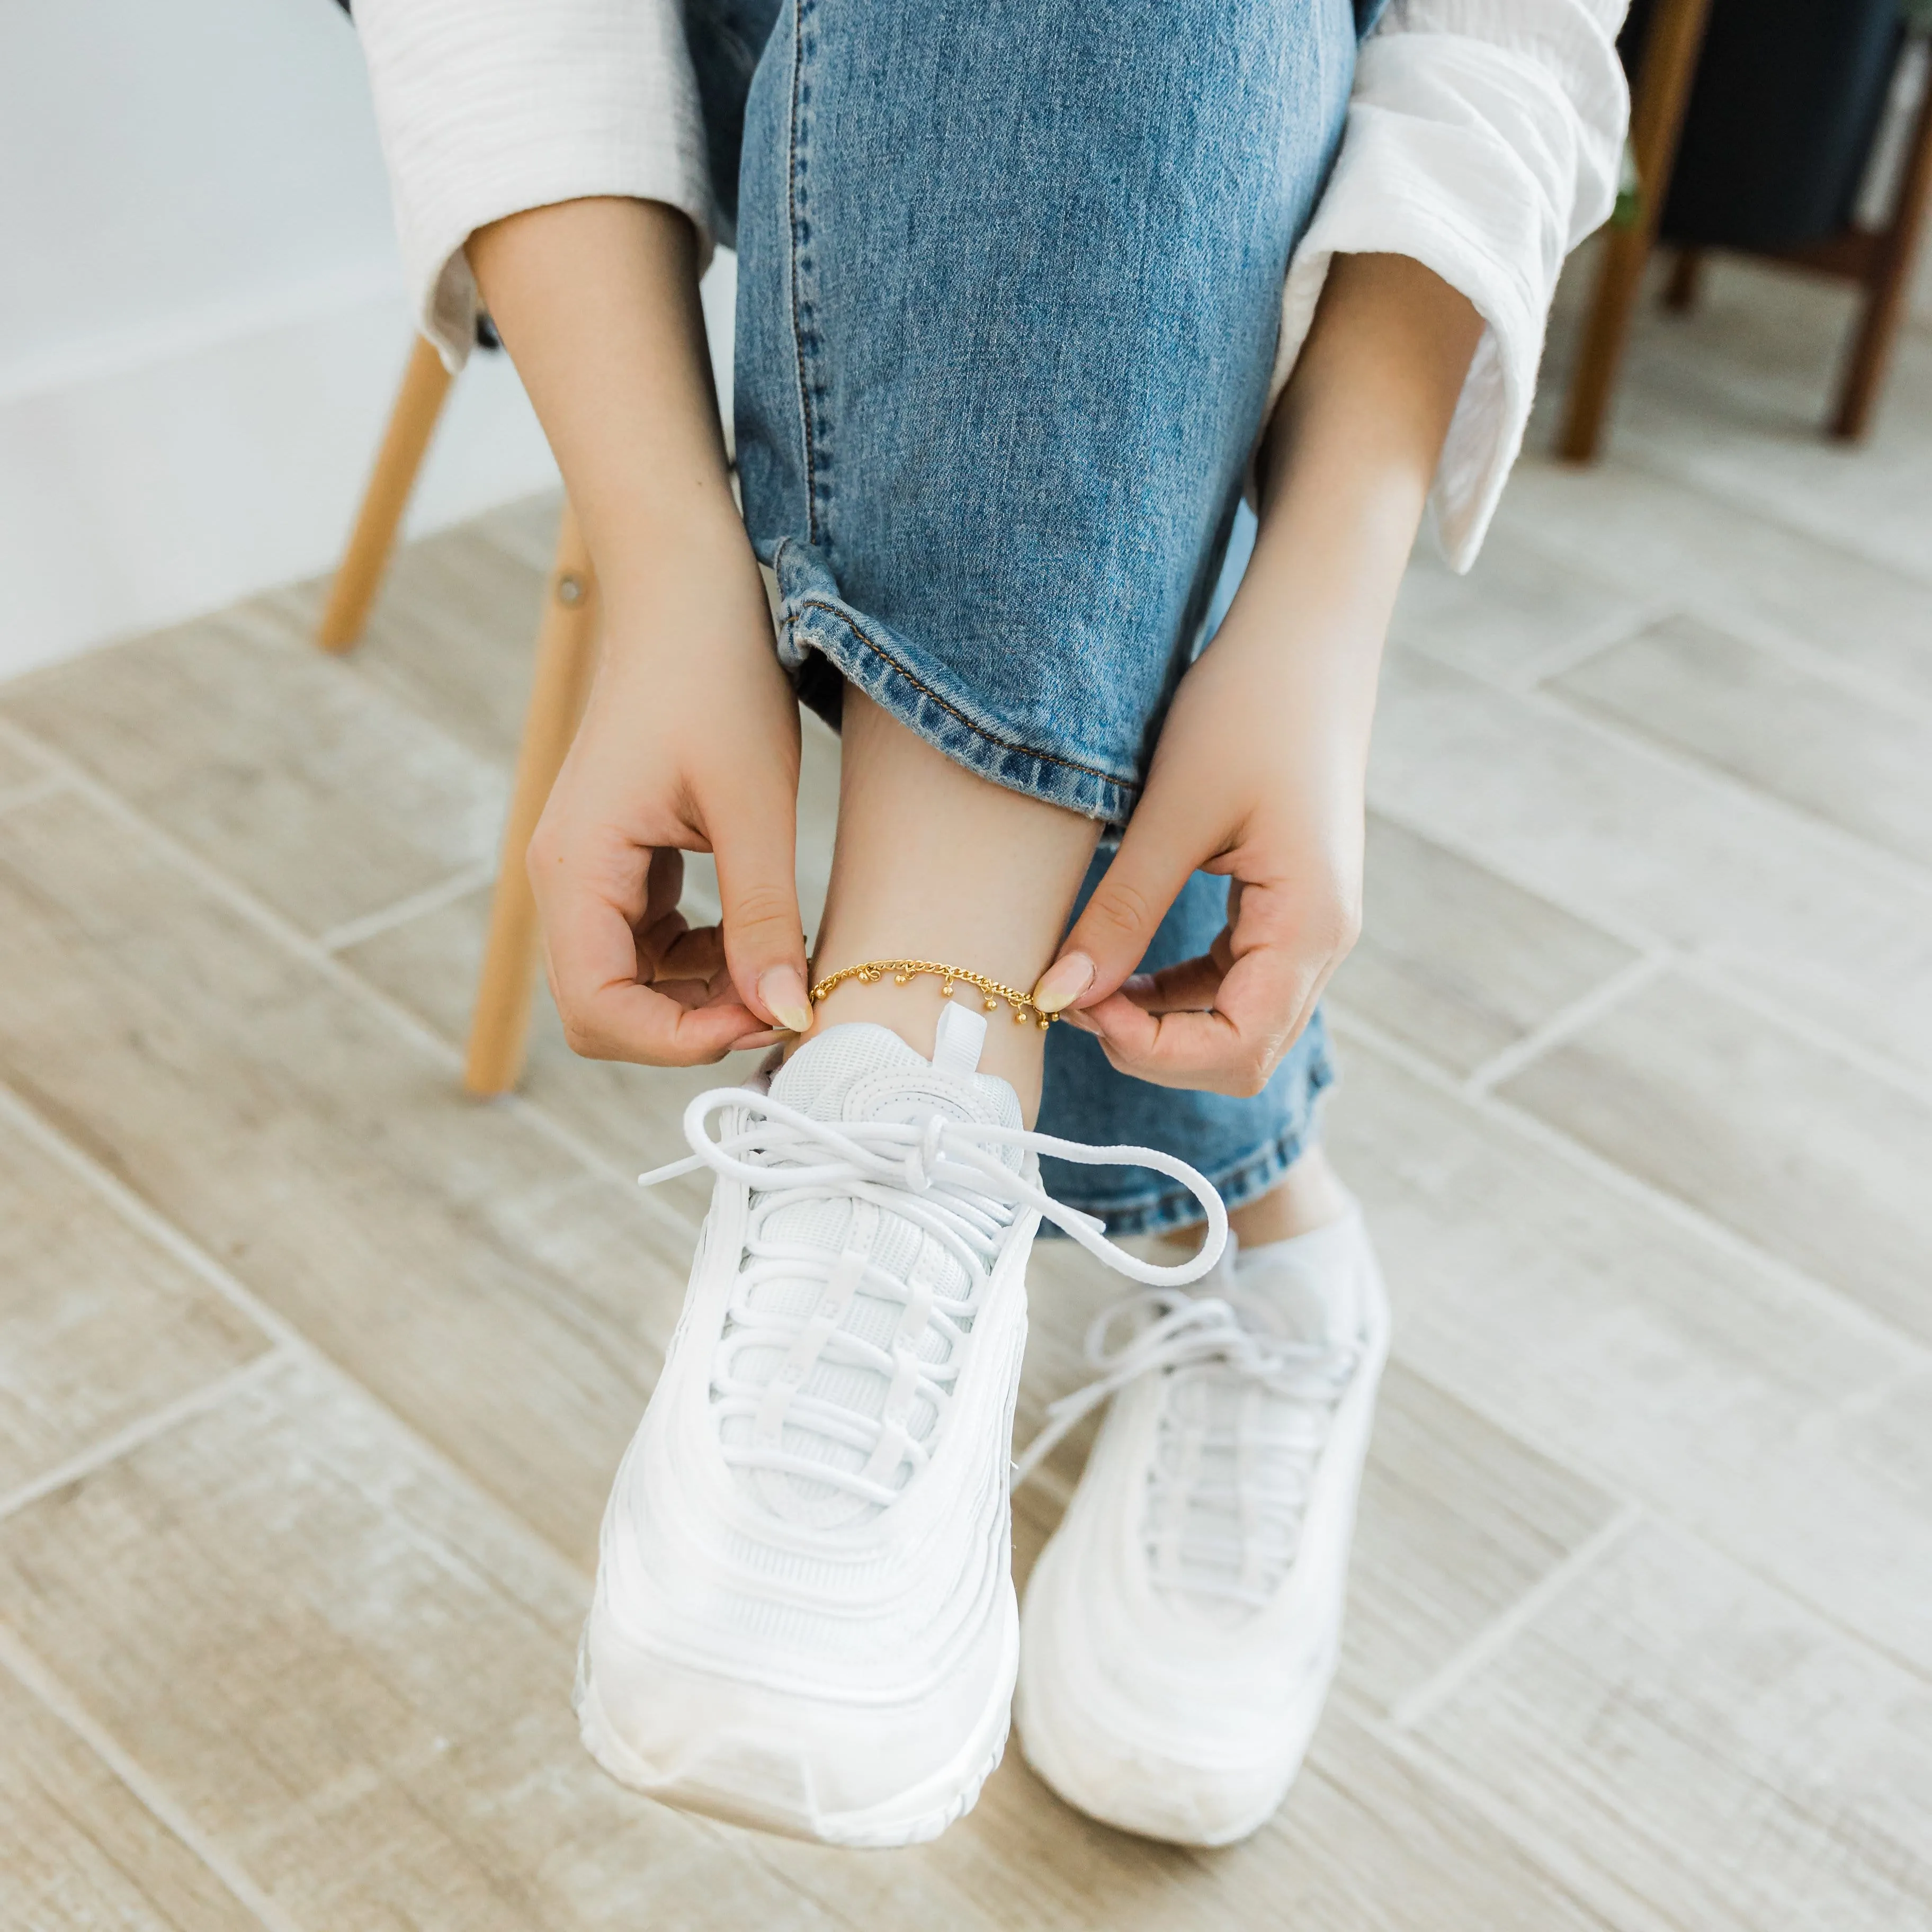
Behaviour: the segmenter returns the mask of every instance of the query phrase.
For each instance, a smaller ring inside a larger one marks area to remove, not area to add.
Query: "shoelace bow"
[[[1157,1568],[1173,1586],[1257,1604],[1266,1601],[1279,1575],[1292,1563],[1314,1462],[1326,1442],[1330,1414],[1352,1377],[1360,1351],[1353,1346],[1305,1342],[1262,1334],[1244,1323],[1234,1305],[1217,1296],[1196,1297],[1156,1287],[1122,1298],[1094,1319],[1085,1338],[1084,1354],[1097,1377],[1048,1406],[1046,1424],[1015,1464],[1014,1486],[1028,1480],[1058,1444],[1092,1412],[1143,1376],[1165,1373],[1228,1376],[1302,1406],[1304,1427],[1272,1437],[1248,1436],[1237,1428],[1228,1444],[1238,1461],[1235,1481],[1215,1484],[1201,1478],[1198,1451],[1209,1439],[1198,1429],[1178,1469],[1154,1468],[1149,1480],[1154,1498],[1172,1504],[1160,1532],[1149,1534]],[[1210,1500],[1228,1503],[1241,1523],[1239,1534],[1220,1538],[1183,1534],[1189,1504]],[[1183,1556],[1202,1557],[1239,1569],[1239,1581],[1180,1572]],[[1292,1458],[1290,1468],[1263,1472],[1260,1458],[1271,1450]],[[1112,1340],[1122,1323],[1141,1322],[1119,1346]]]
[[[638,1176],[647,1186],[707,1167],[754,1190],[754,1212],[730,1310],[736,1328],[716,1388],[719,1414],[751,1418],[751,1440],[724,1445],[727,1462],[776,1474],[801,1477],[883,1506],[900,1493],[887,1479],[906,1461],[917,1472],[940,1438],[972,1320],[1005,1233],[1020,1210],[1035,1210],[1129,1279],[1163,1289],[1201,1278],[1217,1262],[1226,1241],[1226,1211],[1213,1186],[1188,1164],[1154,1149],[1088,1147],[1023,1128],[930,1115],[923,1121],[825,1122],[756,1090],[734,1087],[701,1093],[686,1108],[682,1125],[693,1154]],[[1163,1268],[1143,1261],[1106,1238],[1102,1220],[1062,1204],[994,1151],[1008,1147],[1088,1165],[1148,1166],[1182,1182],[1202,1204],[1208,1228],[1201,1250],[1186,1262]],[[966,1270],[969,1293],[950,1301],[876,1265],[854,1238],[866,1208],[908,1221],[939,1243]],[[832,1198],[856,1204],[844,1250],[766,1237],[765,1222],[784,1207]],[[873,1370],[890,1378],[879,1418],[803,1391],[820,1360]],[[860,1291],[902,1304],[904,1312],[888,1349],[841,1329],[852,1298]],[[803,1316],[752,1308],[749,1298],[760,1282],[778,1278],[817,1280],[823,1288],[815,1306]],[[782,1448],[787,1424],[800,1426],[866,1456],[863,1468],[852,1472]],[[784,1360],[767,1384],[730,1373],[736,1351],[750,1346],[782,1350]],[[921,1400],[934,1410],[935,1422],[923,1444],[910,1436],[906,1424]],[[941,1360],[926,1360],[917,1349],[936,1323],[946,1346]],[[741,1124],[716,1138],[709,1129],[712,1115],[736,1112]]]

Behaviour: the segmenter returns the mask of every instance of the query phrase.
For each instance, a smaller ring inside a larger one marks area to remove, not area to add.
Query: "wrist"
[[[609,638],[622,648],[720,630],[742,630],[754,613],[760,637],[769,633],[770,610],[761,575],[746,532],[734,513],[727,518],[625,519],[602,543],[590,539]]]

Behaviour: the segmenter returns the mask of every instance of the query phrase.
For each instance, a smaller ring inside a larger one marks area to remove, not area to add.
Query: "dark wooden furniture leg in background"
[[[1873,236],[1864,278],[1866,298],[1847,363],[1831,434],[1841,440],[1854,440],[1863,436],[1889,362],[1904,312],[1916,246],[1932,195],[1932,73],[1928,73],[1892,218],[1887,228]]]
[[[1666,198],[1711,0],[1660,0],[1646,40],[1633,103],[1632,140],[1640,188],[1634,217],[1624,225],[1612,226],[1607,235],[1585,335],[1571,379],[1559,451],[1566,459],[1585,463],[1594,458],[1642,275]]]

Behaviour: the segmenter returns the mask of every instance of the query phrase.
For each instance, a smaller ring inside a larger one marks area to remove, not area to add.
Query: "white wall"
[[[382,171],[353,33],[328,0],[0,0],[0,676],[328,567],[345,532],[410,340]],[[435,527],[554,480],[547,450],[505,358],[477,357],[458,383],[412,512],[415,528]]]

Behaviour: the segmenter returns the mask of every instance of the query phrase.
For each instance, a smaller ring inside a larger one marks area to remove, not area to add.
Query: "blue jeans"
[[[1333,160],[1352,78],[1358,20],[1348,0],[688,0],[687,21],[715,165],[740,252],[735,434],[746,524],[783,594],[779,651],[804,700],[835,722],[848,681],[949,756],[993,782],[1118,826],[1133,809],[1173,688],[1225,597],[1244,470],[1262,422],[1286,266]],[[1042,1128],[1072,1139],[1145,1143],[1181,1154],[1215,1179],[1232,1205],[1267,1189],[1300,1149],[1330,1069],[1318,1018],[1261,1096],[1247,1100],[1159,1089],[1116,1074],[1090,1039],[1062,1027],[1049,1034]],[[1173,1224],[1194,1211],[1151,1172],[1054,1167],[1048,1186],[1124,1232]],[[1150,964],[1204,953],[1223,922],[1226,882],[1197,875],[1159,931]]]

